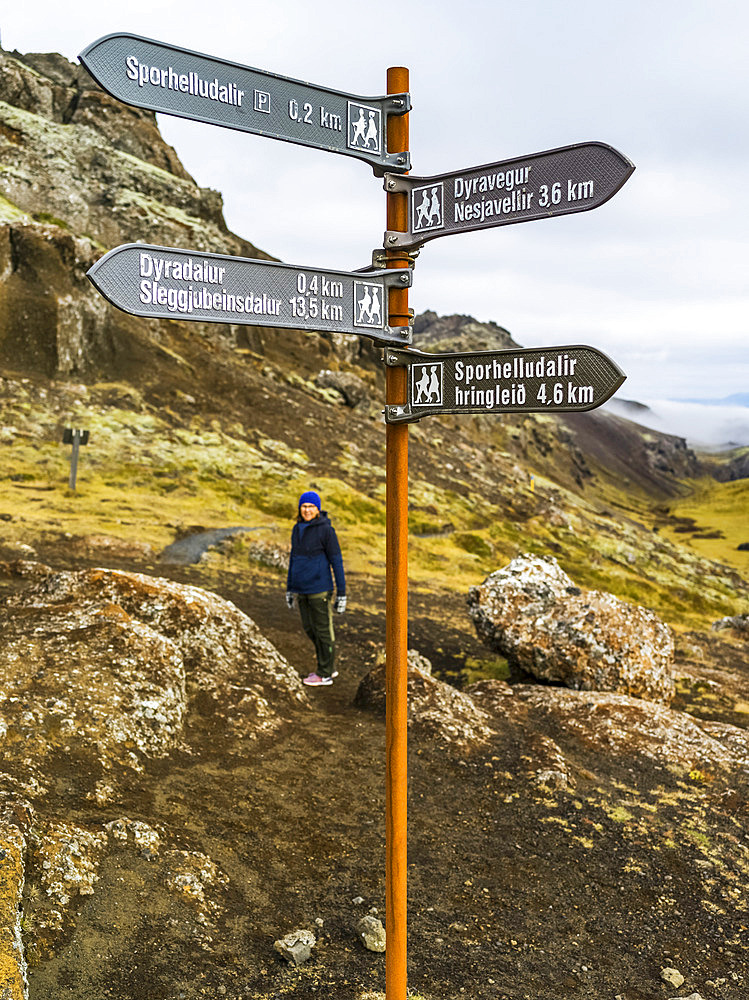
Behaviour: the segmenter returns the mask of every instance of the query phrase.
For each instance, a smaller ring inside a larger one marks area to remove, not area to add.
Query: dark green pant
[[[306,595],[298,594],[298,604],[304,630],[315,646],[318,667],[317,672],[320,677],[330,677],[334,668],[335,646],[335,638],[332,613],[332,592],[323,592],[316,594]]]

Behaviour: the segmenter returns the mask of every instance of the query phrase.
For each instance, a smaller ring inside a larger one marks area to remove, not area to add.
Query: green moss
[[[493,554],[493,550],[490,544],[483,538],[475,533],[465,532],[457,532],[453,538],[454,543],[460,548],[481,558],[490,558]]]
[[[704,849],[708,849],[711,845],[710,841],[706,834],[692,826],[685,826],[683,829],[685,836],[697,846]]]
[[[6,199],[0,196],[0,223],[8,223],[30,219],[28,214]]]
[[[746,520],[746,511],[749,506],[749,480],[745,479],[722,483],[708,478],[696,484],[692,495],[671,505],[669,512],[674,518],[692,518],[696,525],[694,533],[677,533],[674,526],[666,525],[662,531],[706,558],[727,563],[745,573],[749,572],[749,551],[738,551],[738,545],[749,541],[749,533]]]
[[[33,216],[34,220],[40,223],[53,225],[65,229],[69,231],[70,227],[67,222],[47,212],[42,211],[34,214]]]
[[[482,658],[466,657],[461,674],[466,684],[470,684],[483,679],[509,680],[510,670],[507,660],[501,657],[492,657]]]
[[[634,817],[630,812],[621,806],[620,806],[612,808],[606,810],[609,818],[618,823],[627,823],[632,821]]]

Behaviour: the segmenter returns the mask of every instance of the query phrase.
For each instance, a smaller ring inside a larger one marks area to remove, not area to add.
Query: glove
[[[287,605],[290,610],[293,610],[295,602],[295,593],[287,591],[285,597]]]
[[[344,613],[346,609],[347,599],[345,595],[339,595],[335,600],[335,611],[338,613]]]

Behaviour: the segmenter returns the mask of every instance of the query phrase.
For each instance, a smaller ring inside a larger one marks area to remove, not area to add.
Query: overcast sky
[[[607,352],[629,376],[618,395],[637,399],[715,397],[749,390],[749,68],[749,6],[739,0],[515,0],[441,0],[354,4],[347,0],[243,0],[109,3],[79,0],[73,5],[32,0],[6,6],[0,17],[0,37],[5,50],[61,52],[73,61],[85,46],[108,32],[127,31],[363,97],[385,94],[387,66],[408,66],[413,109],[409,126],[413,174],[430,175],[595,139],[612,145],[632,160],[637,170],[614,198],[594,211],[439,239],[426,245],[417,262],[410,302],[416,312],[463,313],[506,326],[521,345],[588,344]],[[161,130],[199,184],[222,191],[229,228],[288,263],[353,270],[367,265],[385,230],[383,185],[362,160],[160,115]]]

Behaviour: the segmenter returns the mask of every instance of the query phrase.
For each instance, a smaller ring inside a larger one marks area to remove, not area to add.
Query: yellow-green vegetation
[[[2,399],[4,476],[0,481],[0,512],[12,518],[3,527],[4,540],[32,544],[45,533],[78,535],[98,533],[150,544],[157,553],[188,525],[201,525],[207,529],[239,525],[274,529],[273,543],[286,546],[300,492],[313,486],[320,492],[339,532],[349,570],[377,578],[385,574],[385,474],[350,443],[342,449],[343,467],[327,477],[310,474],[310,458],[282,426],[270,438],[236,423],[147,406],[140,391],[122,382],[89,386],[60,383],[47,391],[21,379]],[[413,474],[409,486],[409,580],[415,591],[446,590],[463,593],[523,551],[555,556],[578,587],[610,591],[626,600],[648,606],[677,628],[704,628],[719,617],[742,612],[746,591],[730,566],[704,558],[726,556],[725,541],[706,540],[716,548],[707,553],[697,551],[697,542],[656,527],[655,503],[606,483],[606,505],[595,494],[582,497],[537,476],[533,489],[519,471],[509,493],[520,513],[503,516],[477,485],[439,486]],[[673,505],[678,512],[715,511],[727,540],[741,537],[749,482],[727,484],[700,482],[696,494]],[[80,450],[77,491],[68,490],[70,448],[61,444],[63,425],[89,429],[91,442]],[[221,556],[222,571],[245,572],[247,552],[239,542]],[[505,665],[466,665],[469,680],[474,670],[502,678]]]
[[[502,657],[492,657],[482,658],[466,657],[461,673],[465,680],[466,685],[482,679],[508,680],[510,674],[509,666],[506,659]]]
[[[29,216],[16,206],[0,195],[0,223],[9,223],[21,220],[28,220]]]
[[[24,960],[20,936],[19,905],[24,883],[23,857],[25,846],[23,836],[17,828],[1,823],[0,828],[0,847],[4,864],[0,868],[0,995],[8,1000],[20,1000],[24,995]]]
[[[35,213],[33,217],[35,221],[43,224],[54,225],[60,228],[69,229],[69,225],[63,220],[45,211]]]
[[[749,576],[749,551],[738,551],[738,544],[749,543],[749,478],[723,483],[710,479],[704,479],[695,484],[693,492],[687,497],[671,504],[669,513],[677,519],[691,519],[694,523],[693,530],[677,530],[688,526],[684,524],[668,525],[661,530],[667,537],[688,547],[704,558],[725,562]]]

